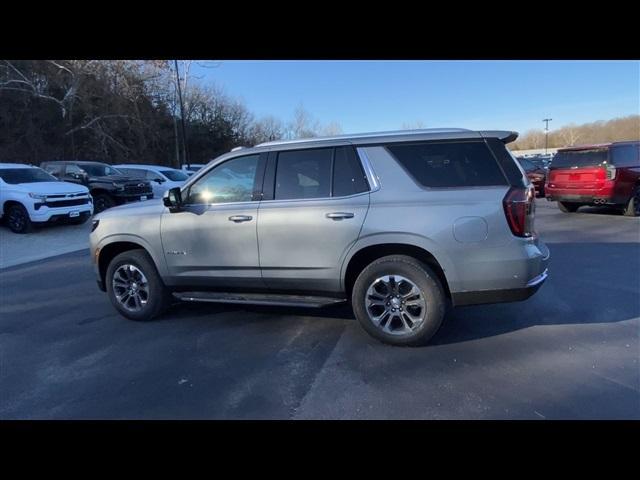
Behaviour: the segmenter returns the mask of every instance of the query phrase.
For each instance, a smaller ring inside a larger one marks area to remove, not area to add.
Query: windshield
[[[165,171],[160,171],[160,173],[172,181],[183,181],[187,180],[189,176],[187,174],[177,170],[163,170]]]
[[[91,176],[105,176],[122,175],[122,173],[116,169],[108,165],[98,164],[79,164],[78,166],[83,170]]]
[[[31,183],[42,182],[56,182],[60,180],[39,168],[11,168],[9,169],[0,169],[0,177],[5,182],[9,184]]]
[[[590,150],[564,151],[558,152],[551,163],[551,168],[560,168],[581,167],[598,166],[607,161],[608,159],[608,149],[592,149]]]

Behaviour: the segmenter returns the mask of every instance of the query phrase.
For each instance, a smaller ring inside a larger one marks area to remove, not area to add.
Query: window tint
[[[250,155],[252,156],[239,157],[225,162],[211,170],[190,187],[187,203],[193,204],[239,202],[251,201],[253,192],[259,155]]]
[[[330,196],[331,167],[333,148],[292,151],[279,152],[276,171],[275,199],[325,198]]]
[[[517,159],[525,171],[526,172],[530,172],[538,169],[539,167],[528,160],[523,158]]]
[[[154,181],[158,180],[165,181],[165,178],[164,178],[156,172],[150,170],[146,170],[146,175],[145,177],[147,180]]]
[[[61,175],[64,169],[64,165],[60,164],[47,164],[49,165],[45,165],[43,169],[48,173],[57,176]]]
[[[171,170],[165,170],[161,171],[162,174],[170,180],[173,181],[185,181],[189,178],[188,175],[178,170],[173,169]]]
[[[127,168],[118,168],[119,171],[128,176],[137,179],[141,179],[145,178],[146,171],[141,169]]]
[[[69,164],[67,165],[66,166],[66,171],[65,169],[66,174],[80,174],[84,173],[83,169],[74,164]]]
[[[351,147],[338,147],[335,151],[335,155],[333,175],[333,196],[346,196],[367,191],[368,187],[363,169],[354,149]]]
[[[43,170],[39,168],[26,168],[14,168],[0,169],[0,178],[8,184],[32,183],[43,182],[56,182],[59,180]]]
[[[448,142],[443,143],[403,144],[386,146],[386,147],[420,184],[429,187],[460,187],[506,185],[506,180],[496,161],[484,142]]]
[[[590,167],[599,165],[608,160],[608,149],[604,148],[599,149],[579,150],[559,151],[554,158],[551,165],[552,168]]]
[[[612,162],[615,167],[623,167],[640,166],[640,142],[635,144],[613,146],[611,150],[612,154]]]

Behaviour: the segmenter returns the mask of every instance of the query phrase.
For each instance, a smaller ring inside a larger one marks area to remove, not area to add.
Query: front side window
[[[204,204],[238,202],[246,202],[251,201],[255,182],[259,155],[248,156],[235,158],[213,168],[189,188],[187,204]]]
[[[64,170],[64,165],[60,164],[49,164],[44,166],[44,169],[46,172],[56,176],[62,175]]]
[[[430,143],[387,145],[387,149],[418,183],[426,187],[440,188],[486,186],[499,186],[508,184],[506,179],[495,159],[484,142],[434,142]]]
[[[288,199],[323,198],[330,196],[331,174],[331,167],[333,152],[333,148],[316,149],[279,152],[276,171],[275,200]]]

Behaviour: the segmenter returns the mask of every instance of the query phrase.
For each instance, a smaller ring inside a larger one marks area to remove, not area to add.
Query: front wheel
[[[98,194],[94,196],[94,213],[99,213],[109,208],[112,208],[116,204],[112,197],[107,194]]]
[[[33,225],[27,211],[24,206],[18,204],[10,206],[7,212],[7,225],[14,233],[23,234],[28,233],[33,230]]]
[[[640,186],[636,186],[628,203],[624,211],[624,215],[634,217],[640,216]]]
[[[374,261],[362,271],[355,282],[352,294],[352,307],[359,322],[368,333],[382,342],[394,345],[413,346],[424,345],[433,337],[442,324],[445,312],[446,302],[444,291],[439,279],[429,267],[412,257],[401,255],[390,255]]]
[[[107,292],[111,302],[121,315],[129,319],[137,321],[145,321],[150,320],[159,315],[170,305],[170,293],[162,281],[152,260],[144,250],[137,249],[126,251],[116,256],[110,263],[107,269],[105,281]]]
[[[577,211],[580,206],[583,204],[575,203],[562,202],[558,201],[557,203],[560,210],[565,213],[572,213]]]

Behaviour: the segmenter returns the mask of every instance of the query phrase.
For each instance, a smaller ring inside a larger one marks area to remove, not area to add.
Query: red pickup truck
[[[559,150],[550,165],[545,185],[546,200],[558,202],[559,209],[565,212],[575,212],[579,207],[589,205],[606,205],[616,207],[628,216],[640,216],[640,140],[572,147]]]

